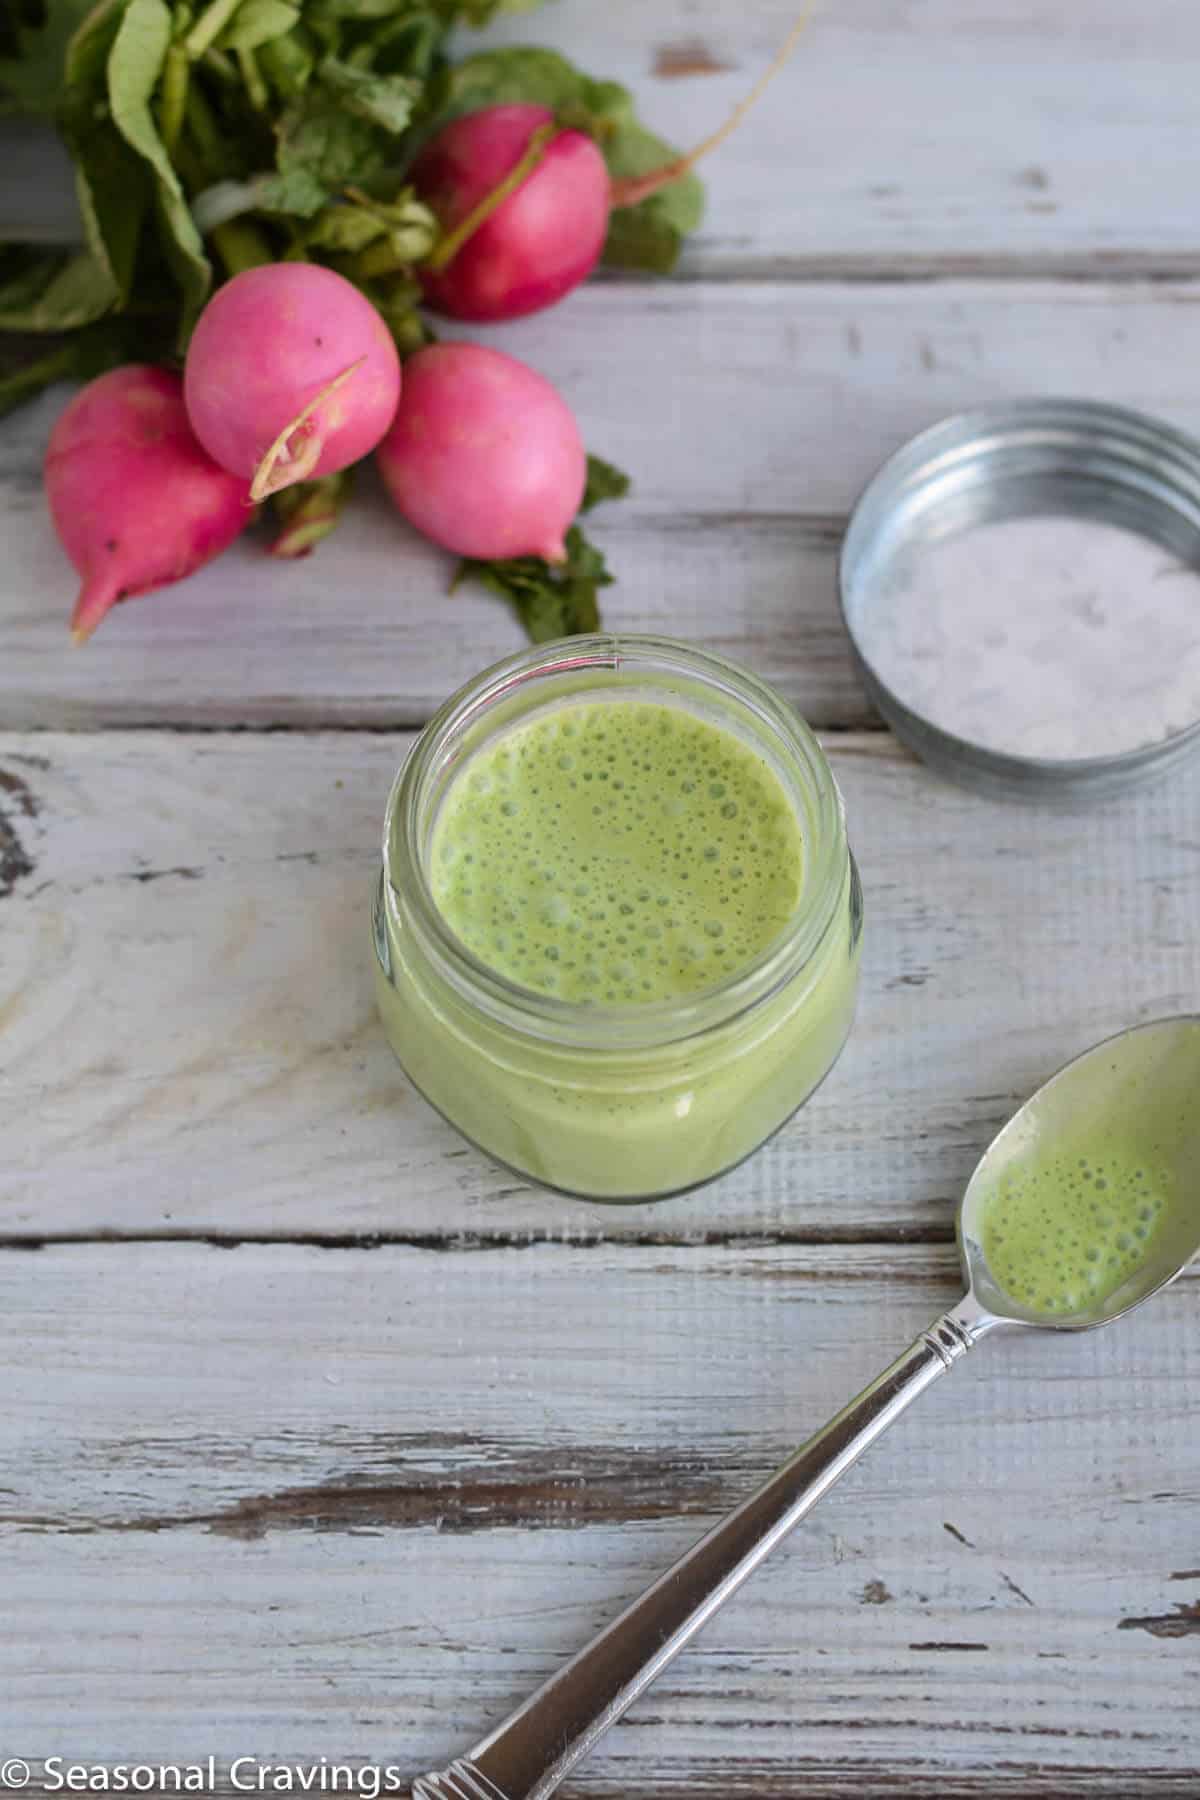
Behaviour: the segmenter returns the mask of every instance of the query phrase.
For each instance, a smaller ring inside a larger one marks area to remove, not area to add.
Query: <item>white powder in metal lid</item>
[[[1111,524],[1065,515],[1021,517],[984,523],[954,536],[904,545],[884,572],[855,625],[862,653],[879,677],[908,708],[944,730],[991,750],[1032,758],[1067,760],[1122,754],[1178,734],[1200,719],[1200,573],[1148,538]]]

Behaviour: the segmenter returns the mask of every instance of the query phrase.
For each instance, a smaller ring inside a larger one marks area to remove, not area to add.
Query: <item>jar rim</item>
[[[387,804],[382,844],[385,903],[395,925],[407,926],[442,979],[466,1002],[511,1029],[564,1048],[590,1054],[660,1048],[725,1026],[774,995],[816,957],[834,921],[849,862],[842,800],[834,775],[811,727],[767,682],[721,655],[658,634],[596,633],[542,643],[492,665],[458,689],[429,720],[395,777]],[[678,999],[601,1005],[572,1001],[526,988],[485,963],[455,934],[436,904],[418,846],[427,784],[453,738],[526,683],[561,674],[585,674],[590,669],[612,673],[682,676],[750,708],[766,725],[801,776],[812,800],[814,830],[804,832],[804,878],[796,910],[778,936],[753,958],[714,983]],[[397,827],[408,855],[396,857]]]

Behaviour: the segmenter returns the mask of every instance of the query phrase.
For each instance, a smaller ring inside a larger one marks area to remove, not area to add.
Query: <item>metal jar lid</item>
[[[1200,442],[1146,415],[1106,405],[1049,399],[998,404],[946,419],[909,442],[873,477],[854,510],[842,549],[839,573],[842,613],[866,689],[897,735],[943,773],[973,786],[1026,797],[1100,798],[1200,750]]]

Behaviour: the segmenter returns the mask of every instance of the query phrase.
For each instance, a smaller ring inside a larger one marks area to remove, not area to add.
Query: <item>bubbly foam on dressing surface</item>
[[[1153,1253],[1170,1214],[1174,1182],[1172,1172],[1151,1157],[1121,1146],[1097,1146],[1091,1155],[1066,1155],[1004,1175],[984,1204],[981,1244],[995,1280],[1015,1299],[1042,1313],[1068,1314],[1107,1299]]]
[[[796,909],[802,885],[803,853],[800,827],[778,776],[765,760],[733,734],[675,705],[628,700],[565,703],[516,727],[473,756],[452,780],[434,830],[429,873],[435,903],[449,926],[479,959],[517,984],[569,1001],[619,1005],[681,998],[737,972],[776,940]]]

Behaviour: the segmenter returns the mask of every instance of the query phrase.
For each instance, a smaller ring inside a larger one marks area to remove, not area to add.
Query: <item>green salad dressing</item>
[[[628,1200],[674,1194],[731,1168],[782,1124],[831,1068],[850,1028],[858,976],[860,896],[834,790],[817,746],[765,723],[736,697],[739,673],[729,669],[730,694],[720,684],[656,676],[648,691],[634,672],[558,691],[547,706],[524,687],[504,694],[495,728],[463,727],[461,752],[438,761],[439,780],[416,827],[406,806],[421,793],[419,760],[400,781],[385,856],[396,864],[380,887],[374,917],[378,1000],[388,1035],[412,1081],[467,1137],[525,1176],[582,1196]],[[473,957],[475,968],[434,945],[412,903],[417,868],[442,925]],[[485,971],[511,984],[499,993]]]
[[[1122,1143],[1091,1139],[1086,1153],[1071,1153],[1008,1170],[985,1201],[982,1216],[982,1244],[991,1272],[1001,1287],[1024,1306],[1044,1313],[1067,1314],[1105,1300],[1156,1251],[1171,1214],[1175,1183],[1173,1171],[1154,1157]]]
[[[734,734],[670,704],[584,702],[552,709],[511,730],[471,759],[450,786],[434,831],[429,878],[437,907],[455,933],[479,959],[518,985],[568,1001],[618,1005],[679,999],[734,974],[776,940],[798,907],[802,884],[803,850],[799,823],[774,770]]]

